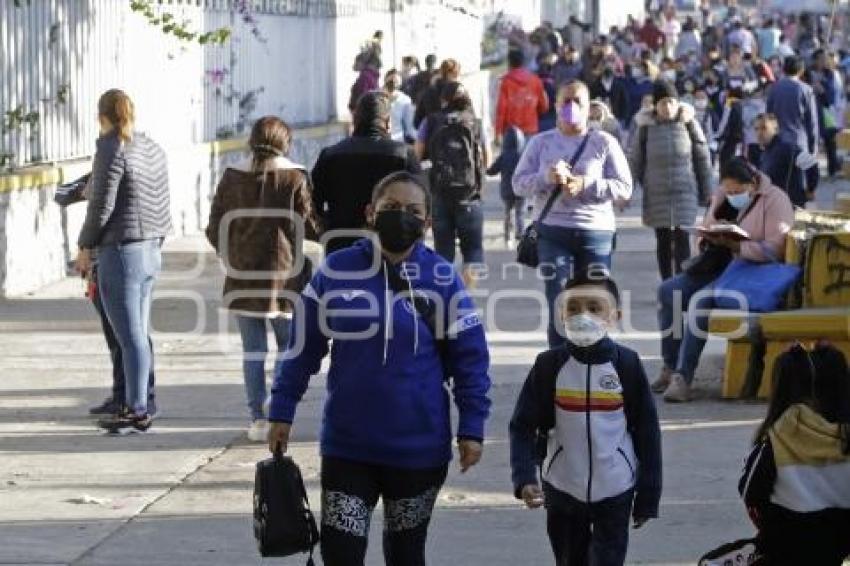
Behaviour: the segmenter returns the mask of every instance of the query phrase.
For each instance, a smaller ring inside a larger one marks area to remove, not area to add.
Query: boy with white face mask
[[[561,297],[560,315],[566,331],[567,344],[539,354],[523,387],[510,424],[511,465],[515,495],[530,508],[546,507],[548,532],[557,564],[623,565],[626,557],[630,516],[636,529],[657,516],[661,490],[661,448],[659,420],[639,354],[614,342],[607,334],[620,321],[619,292],[615,283],[604,272],[588,271],[567,282]],[[538,484],[538,466],[543,485]]]

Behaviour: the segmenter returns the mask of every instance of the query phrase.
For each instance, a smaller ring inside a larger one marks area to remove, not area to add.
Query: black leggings
[[[448,465],[433,469],[415,470],[393,468],[325,457],[322,461],[321,485],[322,491],[321,553],[325,566],[364,566],[372,512],[379,498],[383,498],[384,514],[383,550],[386,566],[425,566],[425,546],[431,515],[440,489],[446,478]]]
[[[668,279],[674,274],[680,274],[683,270],[682,265],[691,255],[689,236],[687,232],[678,227],[673,228],[655,228],[657,244],[657,259],[659,270],[662,280]]]

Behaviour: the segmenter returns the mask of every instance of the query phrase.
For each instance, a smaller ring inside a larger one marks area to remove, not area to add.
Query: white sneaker
[[[264,419],[258,419],[253,421],[247,432],[248,439],[253,442],[266,442],[267,440],[269,427],[268,425],[268,421]]]

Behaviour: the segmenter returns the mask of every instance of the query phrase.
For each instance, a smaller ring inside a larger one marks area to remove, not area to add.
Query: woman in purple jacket
[[[545,291],[550,312],[548,334],[550,347],[564,344],[563,332],[556,328],[554,315],[556,299],[565,282],[575,273],[591,270],[606,273],[610,270],[616,224],[612,202],[616,200],[628,200],[632,193],[632,180],[627,160],[618,142],[608,133],[588,130],[589,90],[583,82],[573,81],[559,88],[557,98],[558,125],[556,129],[537,135],[528,142],[513,178],[513,185],[516,195],[533,199],[536,220],[540,217],[548,202],[552,201],[550,210],[538,224],[538,247],[541,275],[545,281]]]

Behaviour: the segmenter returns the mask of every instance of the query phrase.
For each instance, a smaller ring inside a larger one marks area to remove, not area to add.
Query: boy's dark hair
[[[372,192],[371,203],[374,205],[384,194],[391,185],[399,183],[406,183],[415,185],[421,191],[425,198],[426,208],[430,214],[432,203],[432,197],[429,189],[419,177],[407,171],[397,171],[386,176],[377,183]]]
[[[591,268],[586,270],[583,270],[573,276],[563,287],[563,291],[567,292],[582,286],[590,286],[602,288],[614,298],[616,308],[620,308],[621,300],[619,288],[617,284],[611,277],[607,269],[599,269]]]
[[[517,49],[511,49],[508,54],[508,64],[510,68],[517,68],[522,67],[525,62],[525,55],[521,50]]]

